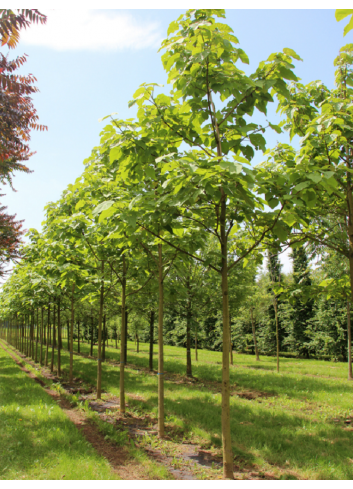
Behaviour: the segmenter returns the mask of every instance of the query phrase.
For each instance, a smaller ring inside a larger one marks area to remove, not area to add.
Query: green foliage
[[[345,26],[344,31],[344,36],[353,29],[353,9],[336,9],[335,14],[336,19],[338,22],[350,15],[351,15],[351,19],[350,19],[348,24]]]

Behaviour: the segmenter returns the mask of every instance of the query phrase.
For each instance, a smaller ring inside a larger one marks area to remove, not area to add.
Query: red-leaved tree
[[[13,172],[18,171],[31,172],[25,163],[33,153],[29,149],[30,134],[31,130],[46,130],[46,126],[38,124],[38,115],[32,102],[31,95],[39,90],[34,85],[36,78],[30,74],[26,76],[20,75],[15,72],[26,62],[27,55],[20,56],[12,60],[9,59],[9,53],[18,43],[21,29],[29,27],[31,23],[45,23],[47,18],[36,9],[18,9],[14,10],[0,9],[0,39],[1,47],[8,50],[6,55],[0,51],[0,184],[9,184],[13,190],[12,182]],[[22,221],[16,221],[16,216],[8,214],[5,206],[0,205],[0,278],[5,274],[6,264],[20,257],[19,247],[24,231],[22,227]]]

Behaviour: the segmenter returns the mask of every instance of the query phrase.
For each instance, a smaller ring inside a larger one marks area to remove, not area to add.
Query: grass
[[[11,480],[28,479],[32,480],[53,479],[79,480],[86,479],[114,480],[118,478],[112,471],[107,461],[97,453],[78,431],[74,424],[70,421],[52,398],[37,384],[23,372],[19,368],[4,350],[0,347],[0,458],[1,462],[0,473],[0,480]]]
[[[248,355],[234,354],[234,365],[231,369],[231,429],[235,462],[238,467],[250,466],[259,474],[268,472],[281,479],[301,478],[312,479],[353,479],[353,460],[352,453],[353,431],[344,424],[345,418],[353,418],[353,384],[345,380],[347,365],[315,360],[281,359],[281,374],[276,373],[276,358],[262,357],[260,363]],[[185,374],[185,349],[166,346],[165,351],[165,406],[167,433],[174,441],[179,442],[184,438],[220,453],[221,441],[221,352],[199,351],[199,362],[193,364],[193,373],[198,379],[198,383],[176,382],[167,373]],[[157,376],[128,366],[126,372],[126,389],[130,412],[157,414]],[[74,356],[74,375],[93,385],[96,381],[96,362],[92,359]],[[119,372],[117,366],[103,363],[103,389],[119,397]],[[147,368],[148,362],[148,344],[140,344],[140,353],[136,354],[133,342],[128,343],[128,363]],[[118,351],[113,348],[106,348],[107,358],[119,361]],[[69,355],[63,351],[63,367],[68,372]],[[168,443],[154,440],[163,450],[168,450]],[[246,392],[255,394],[255,400],[242,397]],[[87,344],[81,344],[81,352],[90,352]],[[132,395],[140,395],[145,402],[135,400]]]
[[[275,372],[275,357],[262,357],[259,363],[252,356],[236,354],[233,359],[235,364],[231,369],[231,429],[235,461],[240,466],[252,463],[259,472],[269,472],[284,479],[294,477],[312,479],[353,479],[353,460],[352,453],[353,431],[343,423],[347,417],[353,417],[353,384],[346,380],[346,365],[314,360],[281,359],[281,374]],[[193,374],[200,380],[196,384],[165,382],[165,409],[167,426],[179,439],[183,437],[210,447],[220,447],[221,443],[221,352],[199,351],[199,362],[193,365]],[[140,402],[129,399],[129,407],[157,415],[157,377],[144,371],[126,368],[126,394],[142,395],[146,402]],[[174,347],[165,347],[165,371],[185,374],[185,349]],[[93,384],[96,380],[96,364],[94,360],[81,357],[74,357],[74,374]],[[119,396],[119,372],[116,366],[105,363],[103,367],[103,389]],[[140,344],[140,354],[135,353],[133,342],[128,343],[128,363],[143,367],[148,366],[148,344]],[[260,397],[250,400],[237,396],[245,391],[266,393],[268,397]],[[108,357],[118,361],[119,357],[117,350],[108,347],[106,351]],[[63,366],[68,369],[68,355],[63,353]],[[90,347],[81,344],[81,351],[88,353]]]

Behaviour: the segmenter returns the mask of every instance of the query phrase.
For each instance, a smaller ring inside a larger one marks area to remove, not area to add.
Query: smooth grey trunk
[[[159,307],[158,330],[158,371],[157,375],[158,379],[158,437],[163,439],[164,435],[164,367],[163,344],[163,303],[164,299],[163,280],[162,246],[160,242],[158,245],[158,251],[159,291]]]
[[[80,322],[79,320],[77,324],[78,328],[78,353],[80,353]]]
[[[61,374],[61,350],[62,346],[61,327],[60,308],[60,299],[58,299],[58,349],[57,368],[57,375],[60,376]]]
[[[54,368],[54,364],[55,346],[55,339],[56,333],[55,329],[56,323],[55,325],[56,319],[56,307],[54,302],[53,319],[52,338],[52,346],[51,365],[51,372],[53,372]]]
[[[233,456],[231,442],[230,413],[230,394],[229,359],[230,340],[229,329],[229,303],[228,280],[228,267],[227,258],[228,252],[227,245],[226,222],[226,197],[223,193],[221,202],[220,221],[221,246],[222,264],[222,292],[223,326],[223,340],[222,363],[222,433],[223,455],[223,475],[225,479],[234,479],[233,466]]]
[[[94,319],[92,314],[91,321],[91,336],[90,340],[91,338],[90,345],[90,355],[92,358],[93,354],[93,341],[94,325]]]
[[[70,385],[73,381],[73,342],[74,322],[74,298],[75,284],[72,285],[71,307],[71,320],[70,341],[70,366],[69,379]]]
[[[232,366],[233,364],[233,348],[231,332],[231,318],[229,315],[229,335],[230,353],[230,362]]]
[[[128,331],[128,312],[126,308],[125,309],[125,358],[125,365],[127,362],[127,349]]]
[[[101,399],[101,389],[102,367],[102,353],[101,349],[102,345],[102,318],[103,314],[104,296],[104,261],[102,261],[101,266],[101,271],[102,277],[100,291],[100,306],[99,310],[98,333],[98,342],[97,365],[97,399]]]
[[[41,323],[40,342],[40,364],[43,365],[43,342],[44,324],[44,310],[42,306],[41,311]]]
[[[38,352],[39,334],[39,308],[37,308],[37,318],[36,335],[36,342],[35,359],[35,363],[38,363]]]
[[[350,305],[350,301],[348,298],[347,303],[347,321],[348,351],[348,380],[353,380],[352,371],[352,366],[351,345],[351,324]]]
[[[277,356],[277,373],[279,373],[279,331],[278,312],[278,304],[276,296],[274,294],[274,300],[273,298],[275,315],[276,329],[276,338]]]
[[[154,310],[151,310],[150,313],[150,329],[149,348],[149,370],[150,372],[153,371],[153,351],[154,331],[154,318],[155,314]]]
[[[48,366],[49,347],[49,336],[50,318],[50,304],[49,302],[48,307],[47,323],[46,332],[47,330],[46,339],[46,345],[45,362],[45,366]]]
[[[103,320],[103,330],[102,328],[103,335],[102,354],[102,361],[105,362],[106,358],[106,351],[107,333],[106,320],[106,316],[104,313]]]
[[[250,310],[251,314],[252,330],[254,343],[256,359],[258,361],[260,360],[258,351],[256,335],[255,324],[253,316],[253,307],[251,307]]]
[[[126,262],[125,255],[123,255],[123,266],[122,289],[122,295],[121,318],[121,327],[120,350],[120,413],[123,414],[125,413],[125,400],[124,369],[126,360],[125,359],[125,332],[126,334],[125,325],[125,321],[126,317],[125,313],[126,301]]]
[[[192,373],[191,352],[191,341],[190,337],[191,315],[191,306],[192,308],[191,301],[190,297],[189,295],[187,304],[186,331],[186,373],[187,377],[192,377]],[[190,285],[188,281],[187,285],[188,289]]]
[[[197,363],[198,359],[198,350],[197,337],[198,327],[197,329],[198,324],[196,322],[195,329],[195,360]]]

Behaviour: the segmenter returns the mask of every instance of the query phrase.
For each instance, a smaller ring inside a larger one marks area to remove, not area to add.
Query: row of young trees
[[[12,324],[17,345],[25,330],[22,326],[26,320],[29,345],[34,344],[34,324],[43,344],[44,321],[35,321],[36,313],[52,310],[53,339],[64,308],[69,316],[70,381],[73,375],[73,346],[75,318],[80,308],[87,312],[83,323],[88,324],[89,309],[95,309],[98,323],[97,398],[101,395],[102,338],[105,314],[120,315],[120,411],[125,412],[124,368],[127,318],[131,311],[148,315],[153,326],[154,314],[158,319],[158,433],[164,437],[164,377],[163,353],[166,303],[180,307],[186,323],[187,364],[191,375],[190,333],[193,319],[211,305],[222,318],[218,341],[222,351],[222,430],[224,478],[233,478],[233,459],[230,434],[229,365],[232,360],[231,317],[242,297],[248,297],[253,320],[256,301],[254,271],[262,261],[264,251],[270,249],[270,259],[284,244],[297,248],[307,241],[333,250],[353,268],[352,145],[353,127],[351,101],[353,46],[344,46],[336,60],[336,89],[330,90],[318,82],[303,86],[294,74],[292,60],[301,60],[293,50],[286,48],[280,53],[271,54],[249,77],[238,67],[239,62],[248,63],[248,59],[229,26],[217,20],[226,14],[220,9],[189,10],[170,25],[167,38],[162,44],[162,61],[172,88],[169,95],[162,93],[157,84],[141,84],[129,106],[137,105],[137,119],[119,120],[112,117],[102,132],[100,146],[93,149],[81,177],[66,189],[58,202],[48,204],[43,232],[30,231],[30,244],[23,249],[24,258],[5,286],[1,298],[1,317]],[[288,145],[280,144],[273,150],[266,150],[266,129],[282,133],[282,127],[303,137],[299,153]],[[292,289],[284,289],[273,276],[270,291],[276,327],[277,355],[279,359],[279,294],[291,294]],[[268,104],[276,101],[285,119],[281,125],[269,123],[266,128],[256,122],[259,112],[266,114]],[[266,162],[253,168],[250,162],[258,149],[266,153]]]

